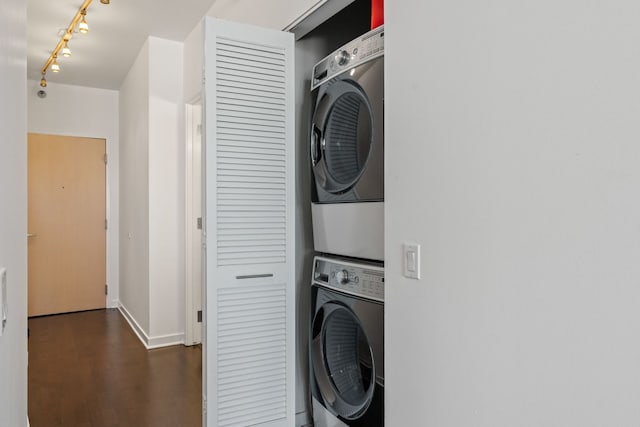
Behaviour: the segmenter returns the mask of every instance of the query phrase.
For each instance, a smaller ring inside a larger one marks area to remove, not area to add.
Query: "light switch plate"
[[[420,279],[421,277],[420,267],[421,263],[420,250],[420,245],[414,244],[405,243],[403,246],[403,254],[404,276],[408,278],[416,279]]]
[[[0,337],[3,333],[6,325],[7,319],[7,287],[6,268],[0,268]]]

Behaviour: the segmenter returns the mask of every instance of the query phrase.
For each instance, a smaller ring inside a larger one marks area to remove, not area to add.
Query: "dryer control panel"
[[[360,64],[383,55],[384,53],[384,27],[380,26],[375,29],[352,41],[333,52],[314,66],[312,74],[311,88],[312,92],[317,86],[343,72],[351,69]]]
[[[361,263],[338,259],[317,256],[314,258],[313,277],[314,283],[349,294],[360,297],[374,300],[384,302],[384,268],[381,264],[375,263]]]

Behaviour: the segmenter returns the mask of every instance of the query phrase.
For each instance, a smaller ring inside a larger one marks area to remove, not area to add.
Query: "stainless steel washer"
[[[384,28],[379,27],[340,48],[314,66],[312,78],[312,103],[314,110],[311,125],[311,162],[315,185],[312,197],[312,211],[315,249],[320,252],[382,261],[384,257],[383,222],[384,174]]]
[[[338,258],[315,257],[313,271],[312,298],[309,352],[310,362],[310,379],[314,427],[341,427],[345,426],[384,427],[384,271],[381,263],[360,263]]]

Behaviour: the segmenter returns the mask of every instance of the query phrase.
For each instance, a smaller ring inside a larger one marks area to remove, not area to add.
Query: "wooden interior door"
[[[101,139],[35,134],[28,134],[28,315],[33,316],[105,308],[106,258],[106,232],[105,228],[106,208],[106,189],[105,140]]]

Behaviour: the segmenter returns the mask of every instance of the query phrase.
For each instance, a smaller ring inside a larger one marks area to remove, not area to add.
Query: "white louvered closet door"
[[[294,43],[292,34],[207,18],[205,22],[205,92],[206,259],[205,390],[207,427],[251,426],[293,427],[295,418],[295,356],[294,189]]]

